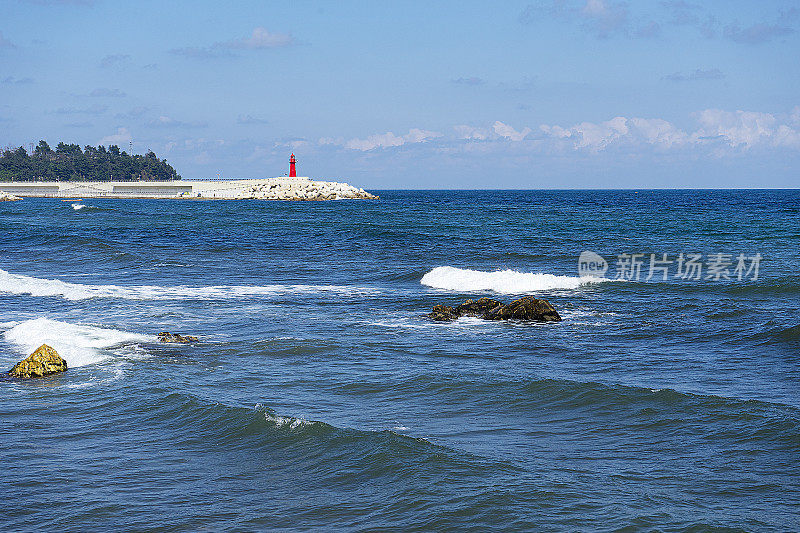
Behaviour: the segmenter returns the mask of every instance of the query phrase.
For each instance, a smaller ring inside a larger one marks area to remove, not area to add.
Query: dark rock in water
[[[512,302],[506,305],[499,301],[484,297],[477,300],[468,300],[455,308],[444,305],[436,305],[427,317],[436,321],[451,321],[463,316],[478,317],[488,320],[513,320],[547,322],[562,321],[561,317],[550,303],[545,300],[538,299],[531,296],[527,296]]]
[[[184,336],[176,333],[164,332],[159,332],[158,337],[159,341],[163,343],[189,343],[198,341],[197,337],[188,335]]]
[[[23,378],[41,377],[67,370],[67,364],[51,346],[43,344],[32,353],[29,357],[18,363],[8,372],[8,376]]]
[[[455,309],[449,306],[443,305],[435,305],[432,310],[433,311],[426,316],[435,321],[449,321],[457,319],[460,315],[456,311]]]
[[[456,307],[455,310],[459,316],[483,317],[483,315],[492,310],[503,305],[502,302],[485,297],[482,297],[476,301],[470,299]]]
[[[562,319],[553,306],[545,300],[538,299],[531,296],[528,296],[514,301],[509,304],[491,310],[484,314],[483,318],[489,320],[517,320],[547,322],[561,321]]]

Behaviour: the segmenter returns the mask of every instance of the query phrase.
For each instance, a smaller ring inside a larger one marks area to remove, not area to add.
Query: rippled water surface
[[[47,198],[0,203],[0,364],[7,369],[45,341],[55,347],[71,367],[66,373],[34,381],[0,380],[0,456],[3,464],[1,525],[2,529],[77,531],[104,529],[223,530],[283,529],[660,530],[800,530],[800,191],[656,191],[416,192],[382,191],[380,201],[315,202],[83,200],[80,207]],[[436,324],[422,316],[434,305],[485,296],[508,301],[528,293],[550,300],[565,320],[551,324],[494,323],[472,318]],[[731,254],[730,279],[682,279],[647,278],[650,255]],[[618,254],[644,254],[640,280],[589,280],[578,278],[577,259],[587,249],[606,257],[613,278]],[[758,279],[737,279],[734,270],[737,255],[762,255]],[[164,329],[200,337],[196,345],[159,345],[156,334]]]

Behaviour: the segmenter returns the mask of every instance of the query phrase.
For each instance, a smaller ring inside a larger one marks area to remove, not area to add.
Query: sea
[[[276,530],[382,531],[799,531],[800,512],[800,190],[393,191],[385,190],[378,199],[317,202],[27,199],[0,203],[0,366],[4,371],[46,342],[68,362],[68,371],[38,380],[0,379],[0,529],[7,531],[249,531]],[[435,304],[453,305],[484,296],[507,302],[528,295],[549,300],[564,320],[552,323],[497,322],[468,317],[435,323],[425,316]],[[159,344],[162,330],[200,338],[193,344]]]

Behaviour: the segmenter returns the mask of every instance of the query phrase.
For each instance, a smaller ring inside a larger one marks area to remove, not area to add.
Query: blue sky
[[[800,5],[793,2],[618,2],[609,0],[474,2],[113,2],[109,0],[3,0],[0,18],[0,145],[18,146],[43,139],[93,145],[114,143],[138,153],[151,149],[172,163],[185,178],[250,178],[284,174],[291,151],[298,155],[300,175],[341,180],[368,188],[540,188],[797,187],[800,183]]]

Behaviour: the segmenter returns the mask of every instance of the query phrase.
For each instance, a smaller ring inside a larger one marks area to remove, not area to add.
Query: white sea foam
[[[73,203],[71,205],[74,210],[79,210],[85,208],[86,206],[85,204]]]
[[[281,428],[294,429],[312,424],[310,422],[302,418],[286,417],[281,416],[269,413],[265,413],[265,417],[266,421],[274,423],[277,428]]]
[[[114,355],[110,350],[116,348],[124,349],[126,345],[142,342],[156,342],[156,337],[101,327],[73,324],[41,317],[21,322],[4,333],[4,338],[23,356],[27,356],[42,344],[47,344],[54,348],[67,362],[68,368],[79,367],[99,362]]]
[[[375,292],[368,288],[330,285],[307,285],[219,286],[194,287],[186,286],[158,286],[150,285],[136,286],[94,285],[64,282],[56,279],[45,279],[10,273],[0,268],[0,293],[25,294],[42,297],[52,296],[64,298],[68,300],[80,300],[92,298],[116,298],[136,300],[183,300],[187,299],[218,300],[265,296],[278,296],[286,294],[299,294],[332,293],[345,295],[354,294],[360,295]]]
[[[574,289],[587,284],[611,281],[605,278],[593,277],[562,276],[540,273],[530,273],[508,270],[489,272],[443,266],[432,269],[422,277],[421,284],[435,288],[453,291],[468,292],[489,290],[500,293],[513,294],[520,294],[546,290],[563,289]]]

